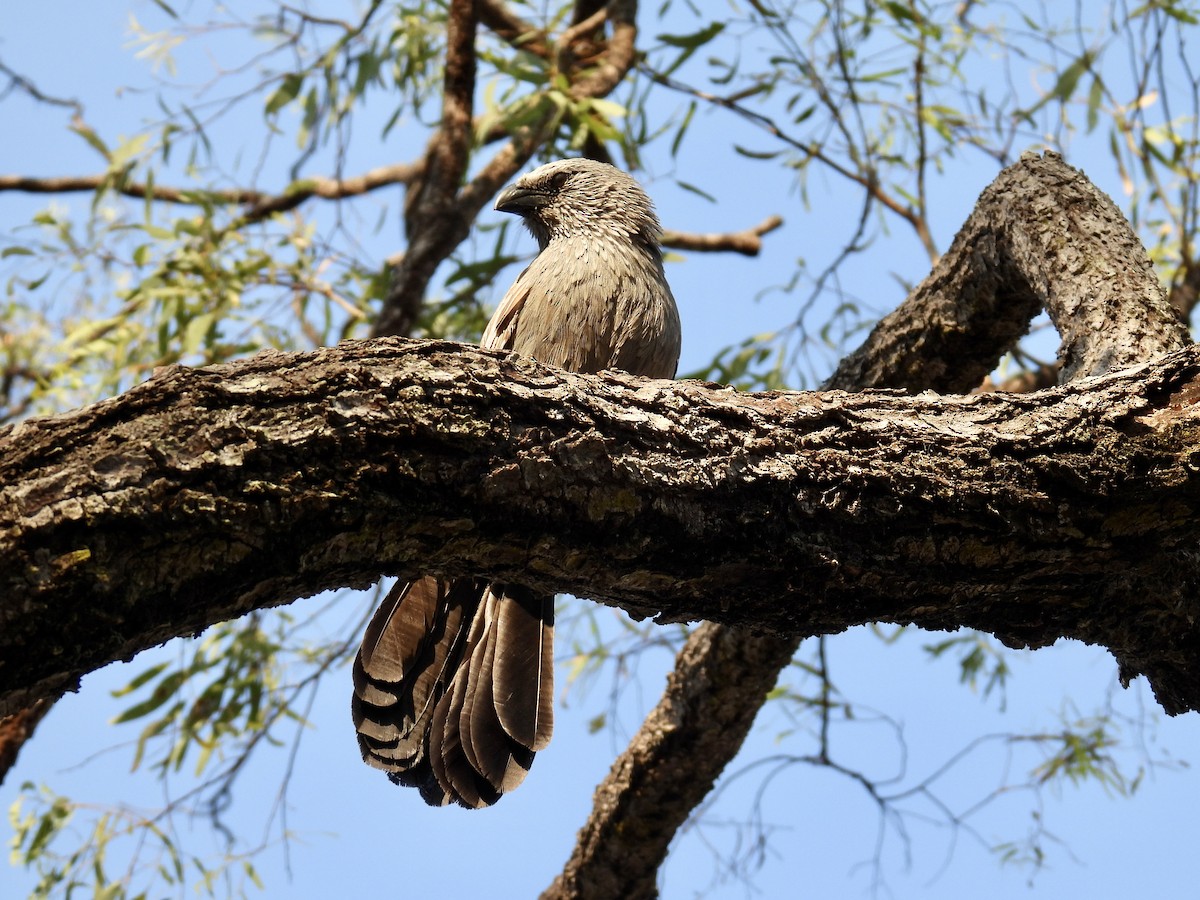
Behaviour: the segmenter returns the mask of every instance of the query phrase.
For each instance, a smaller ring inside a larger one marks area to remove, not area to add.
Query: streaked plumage
[[[395,783],[418,787],[427,802],[440,805],[452,801],[474,808],[489,805],[521,783],[536,753],[549,743],[553,725],[553,599],[516,586],[491,584],[477,579],[442,580],[428,577],[394,587],[373,617],[354,665],[353,716],[364,761],[388,772]],[[484,348],[513,350],[552,365],[589,374],[611,367],[665,379],[674,376],[681,342],[678,313],[663,273],[658,222],[648,198],[633,178],[611,166],[582,158],[549,163],[522,177],[497,198],[496,209],[521,215],[540,246],[540,253],[512,284],[487,326],[481,344]]]

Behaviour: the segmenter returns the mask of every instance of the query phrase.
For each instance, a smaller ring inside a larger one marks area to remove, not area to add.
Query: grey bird
[[[418,787],[425,801],[435,806],[455,802],[472,809],[490,805],[522,782],[536,753],[549,743],[553,724],[553,599],[515,585],[429,577],[394,586],[372,618],[355,662],[352,712],[364,761],[387,772],[394,783]],[[663,272],[659,223],[649,198],[633,178],[613,166],[586,159],[566,159],[546,164],[518,179],[497,198],[496,209],[520,215],[539,244],[539,254],[512,284],[486,327],[480,346],[515,351],[555,366],[589,374],[610,368],[658,378],[674,377],[680,349],[680,317]]]

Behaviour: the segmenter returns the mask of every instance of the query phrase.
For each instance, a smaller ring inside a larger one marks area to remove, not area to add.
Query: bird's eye
[[[558,172],[553,174],[549,180],[549,188],[553,190],[559,190],[570,180],[570,174],[566,172]]]

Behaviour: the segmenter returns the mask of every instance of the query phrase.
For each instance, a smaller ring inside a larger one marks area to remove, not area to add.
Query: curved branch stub
[[[962,393],[978,386],[1003,354],[1024,335],[1032,318],[1045,307],[1062,336],[1063,381],[1133,364],[1189,345],[1187,330],[1165,298],[1143,247],[1113,202],[1054,152],[1028,154],[1002,171],[983,193],[949,249],[903,305],[878,323],[865,343],[844,360],[831,384],[849,390],[858,385]]]

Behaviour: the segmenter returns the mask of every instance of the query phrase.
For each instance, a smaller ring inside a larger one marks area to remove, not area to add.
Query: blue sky
[[[639,686],[621,696],[616,729],[590,733],[588,722],[609,709],[606,685],[568,693],[552,743],[520,790],[486,811],[434,810],[359,762],[349,717],[349,672],[332,672],[317,693],[287,791],[290,848],[272,847],[257,862],[271,896],[328,897],[371,891],[387,895],[528,897],[545,887],[560,868],[589,809],[592,790],[660,691],[671,658],[659,650],[639,662]],[[1132,770],[1146,755],[1186,760],[1200,743],[1200,717],[1164,718],[1141,680],[1126,692],[1115,686],[1115,665],[1105,651],[1073,644],[1012,656],[1013,675],[1004,706],[959,684],[951,661],[929,662],[921,647],[935,639],[914,631],[887,647],[866,628],[829,640],[829,662],[837,687],[864,710],[886,711],[893,723],[864,716],[833,731],[840,758],[875,776],[914,785],[981,736],[1054,728],[1060,715],[1084,714],[1109,702],[1132,722],[1123,758]],[[1193,769],[1180,766],[1151,771],[1132,799],[1113,797],[1094,784],[1051,790],[1037,800],[1024,791],[1009,791],[971,820],[984,842],[1020,837],[1040,822],[1063,842],[1034,880],[1025,869],[1003,867],[969,835],[937,824],[923,800],[913,799],[909,849],[891,827],[881,831],[884,896],[911,897],[1191,896],[1200,874],[1193,823],[1200,782]],[[685,321],[683,371],[700,367],[732,339],[782,326],[794,315],[795,298],[775,291],[758,300],[745,296],[745,286],[786,282],[799,258],[820,259],[837,250],[858,213],[835,183],[814,177],[806,207],[786,173],[747,164],[727,149],[727,131],[739,124],[718,115],[701,115],[678,160],[651,156],[643,176],[667,227],[714,231],[753,224],[775,212],[788,220],[759,258],[690,255],[667,269]],[[752,872],[753,888],[720,872],[718,860],[740,840],[733,823],[753,815],[752,796],[776,758],[811,752],[810,721],[769,705],[730,773],[745,770],[697,826],[678,836],[663,877],[663,896],[869,896],[881,823],[872,801],[846,777],[800,764],[783,769],[764,789],[761,811],[771,835],[764,863]],[[129,7],[147,24],[156,21],[152,3],[24,5],[8,11],[0,42],[0,60],[49,92],[84,99],[91,122],[130,134],[153,112],[152,94],[116,89],[120,84],[149,86],[148,67],[126,47]],[[81,802],[149,808],[188,789],[182,775],[165,785],[128,769],[138,725],[114,728],[105,724],[121,707],[107,695],[152,662],[191,655],[186,642],[173,642],[127,664],[114,665],[85,679],[82,691],[58,703],[0,792],[0,805],[10,805],[22,780],[45,784]],[[63,128],[66,116],[12,94],[1,107],[10,139],[0,141],[0,171],[39,175],[97,171],[97,156]],[[883,312],[903,299],[897,280],[917,281],[929,265],[912,235],[896,229],[844,275],[846,289]],[[938,788],[959,813],[1038,762],[1032,749],[993,740],[946,773]],[[277,840],[278,828],[263,829],[288,762],[287,750],[264,753],[242,779],[227,821],[251,842]],[[996,171],[994,162],[967,154],[934,188],[935,230],[944,247]],[[386,143],[356,139],[346,171],[410,157],[418,138],[402,129]],[[1080,141],[1070,156],[1122,205],[1120,187],[1103,163],[1103,149]],[[348,592],[315,627],[336,633],[366,613],[370,598]],[[47,199],[0,193],[0,216],[9,230],[46,204]],[[181,818],[178,836],[197,855],[220,851],[205,823]],[[400,226],[391,224],[366,240],[382,257],[398,249]],[[0,897],[16,896],[30,884],[21,872],[0,867]],[[258,122],[252,110],[219,128],[229,141]],[[715,205],[672,184],[671,175],[704,187],[718,199]],[[309,616],[329,598],[309,598],[290,608],[297,617]],[[597,618],[615,633],[619,614],[601,609]],[[376,201],[394,212],[398,189]],[[81,211],[89,197],[60,200]]]

